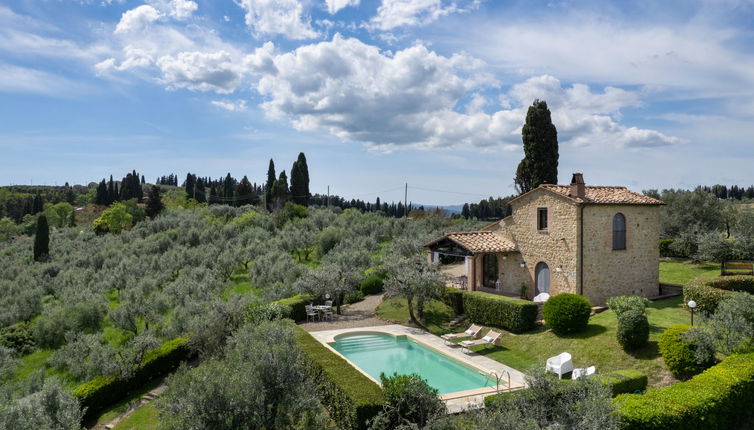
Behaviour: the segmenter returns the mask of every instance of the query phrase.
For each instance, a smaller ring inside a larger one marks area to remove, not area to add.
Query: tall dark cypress
[[[235,206],[240,206],[259,203],[259,198],[254,192],[252,185],[246,176],[244,176],[238,185],[236,189],[235,202]]]
[[[194,198],[200,203],[205,203],[206,201],[206,197],[205,186],[203,180],[200,178],[196,178]]]
[[[222,198],[223,196],[222,202],[229,205],[233,203],[235,185],[234,187],[233,179],[229,172],[225,178],[223,182],[223,193]]]
[[[49,253],[49,226],[45,215],[40,215],[37,220],[36,230],[33,251],[34,261],[40,261],[46,259]]]
[[[104,177],[98,185],[95,196],[95,203],[98,205],[107,205],[108,195],[107,187]]]
[[[160,189],[157,185],[153,185],[150,190],[148,194],[145,210],[146,215],[152,218],[156,217],[164,208],[164,206],[161,200]]]
[[[309,196],[309,186],[308,169],[304,153],[302,151],[299,155],[297,160],[293,164],[291,171],[290,186],[291,200],[295,203],[306,206],[308,206]]]
[[[141,178],[141,183],[142,185],[146,184],[145,179],[145,177],[142,173]]]
[[[212,185],[210,189],[209,204],[217,204],[219,203],[219,199],[217,193],[215,185]]]
[[[267,181],[265,185],[265,204],[268,211],[272,211],[273,207],[273,202],[274,198],[273,189],[275,184],[276,178],[275,168],[274,164],[273,159],[270,159],[267,175]]]
[[[525,156],[517,168],[515,183],[518,193],[525,193],[543,184],[556,184],[558,179],[557,175],[559,154],[558,149],[557,131],[551,120],[551,114],[545,101],[536,99],[528,110],[525,124],[522,130],[522,138]]]
[[[278,209],[282,208],[285,203],[289,200],[290,196],[290,191],[288,185],[288,179],[286,174],[283,169],[274,184],[272,193],[273,209]]]
[[[109,205],[116,201],[116,192],[114,183],[112,175],[110,175],[110,177],[108,185],[108,196],[106,204]]]
[[[32,214],[36,214],[43,211],[44,209],[43,202],[41,197],[40,194],[36,194],[33,200],[31,212]]]
[[[195,175],[188,173],[184,184],[186,193],[188,198],[195,198],[195,186],[196,182]]]

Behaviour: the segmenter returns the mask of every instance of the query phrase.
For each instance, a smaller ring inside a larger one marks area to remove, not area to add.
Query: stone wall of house
[[[584,294],[593,305],[603,305],[609,297],[624,295],[638,295],[647,297],[657,295],[659,282],[659,250],[658,243],[660,232],[660,206],[626,205],[587,205],[584,210]],[[613,217],[620,212],[626,217],[626,250],[613,250],[613,232],[612,227]]]
[[[566,198],[547,191],[542,191],[529,194],[512,203],[513,214],[501,222],[501,228],[496,232],[516,244],[520,254],[515,258],[509,258],[504,266],[510,269],[506,275],[504,290],[519,293],[522,284],[526,284],[529,298],[535,296],[535,269],[538,263],[543,262],[549,266],[551,281],[550,295],[567,292],[578,293],[578,232],[579,214],[578,207]],[[539,208],[548,208],[548,229],[541,231],[537,229],[537,212]],[[522,262],[526,263],[523,269],[518,265]],[[556,268],[562,269],[559,273]]]

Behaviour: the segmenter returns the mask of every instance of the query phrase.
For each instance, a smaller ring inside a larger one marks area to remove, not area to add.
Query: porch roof
[[[426,244],[424,246],[430,248],[436,247],[446,240],[453,242],[471,253],[511,252],[516,251],[515,245],[493,232],[487,231],[473,231],[469,232],[454,232],[448,233],[444,236]]]

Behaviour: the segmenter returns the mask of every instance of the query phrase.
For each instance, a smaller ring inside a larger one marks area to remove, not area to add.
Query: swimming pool
[[[337,336],[330,346],[376,380],[380,381],[380,374],[384,373],[389,376],[394,373],[403,374],[417,373],[441,394],[451,393],[497,385],[496,381],[476,370],[462,364],[444,355],[426,347],[404,336],[394,336],[382,333],[357,333]]]

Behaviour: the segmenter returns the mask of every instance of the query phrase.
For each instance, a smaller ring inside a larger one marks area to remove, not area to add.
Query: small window
[[[621,213],[617,213],[613,218],[613,250],[626,250],[626,223],[625,216]]]
[[[548,217],[547,208],[538,208],[537,215],[537,229],[540,230],[547,230],[548,226]]]

